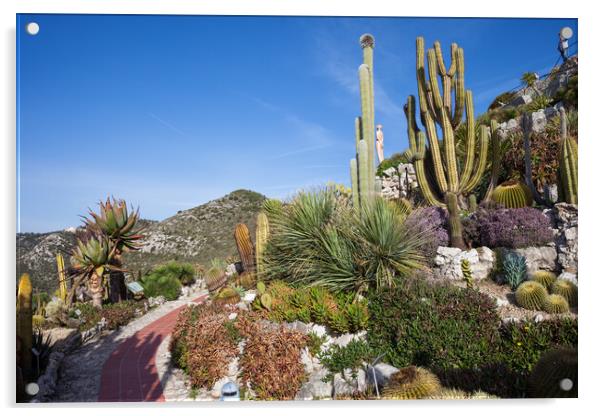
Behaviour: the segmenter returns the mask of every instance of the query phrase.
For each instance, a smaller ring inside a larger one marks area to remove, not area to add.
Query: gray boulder
[[[436,277],[452,280],[459,280],[463,279],[461,268],[461,262],[465,259],[469,261],[474,279],[479,280],[486,278],[495,266],[495,253],[490,249],[486,247],[464,251],[458,248],[438,246],[436,257],[434,261],[435,265],[434,269],[434,273]]]
[[[397,373],[400,370],[395,367],[385,363],[379,363],[373,366],[368,365],[366,369],[367,382],[371,385],[377,384],[380,388],[386,385],[393,374]]]
[[[356,374],[354,375],[352,369],[345,369],[343,374],[339,373],[335,374],[333,382],[334,396],[347,396],[366,391],[367,385],[366,372],[362,369],[356,370]]]

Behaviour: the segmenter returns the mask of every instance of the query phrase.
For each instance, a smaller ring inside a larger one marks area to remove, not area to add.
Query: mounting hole
[[[27,394],[31,396],[35,396],[39,391],[39,387],[37,383],[30,383],[26,385],[25,390]]]
[[[560,388],[564,391],[570,391],[573,387],[573,382],[572,380],[568,378],[565,378],[560,381]]]
[[[31,22],[26,25],[26,30],[28,34],[33,35],[37,35],[39,32],[40,28],[38,23],[34,22]]]

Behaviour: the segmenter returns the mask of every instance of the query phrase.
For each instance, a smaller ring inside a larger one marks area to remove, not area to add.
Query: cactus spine
[[[64,264],[64,259],[62,254],[58,253],[56,257],[58,274],[59,278],[59,298],[64,302],[62,303],[67,303],[67,298],[68,294],[67,283]]]
[[[255,249],[256,261],[256,266],[259,277],[262,277],[262,273],[264,272],[264,254],[269,234],[269,221],[267,216],[264,212],[260,212],[257,217],[256,234],[256,245]]]
[[[236,226],[234,235],[239,255],[245,271],[254,272],[255,270],[254,248],[253,245],[248,228],[245,224],[240,223]]]
[[[355,125],[356,158],[350,161],[350,168],[354,206],[358,208],[374,198],[377,192],[377,183],[375,177],[375,134],[374,111],[373,64],[373,57],[374,39],[372,35],[365,34],[360,37],[360,45],[363,51],[363,63],[358,70],[360,86],[361,106],[361,117],[356,118]]]
[[[410,96],[404,108],[407,120],[410,147],[415,156],[414,165],[421,191],[429,204],[447,208],[449,212],[449,223],[451,246],[465,249],[458,207],[459,199],[471,193],[479,183],[486,167],[490,135],[488,127],[482,125],[479,130],[478,145],[475,135],[475,125],[472,92],[464,88],[464,62],[463,49],[452,43],[451,48],[451,64],[449,68],[445,67],[439,42],[435,42],[434,48],[427,50],[428,68],[424,66],[424,38],[418,37],[416,41],[416,69],[421,122],[425,128],[429,143],[428,158],[426,158],[426,141],[424,135],[417,127],[415,116],[415,98]],[[467,133],[465,157],[463,163],[458,162],[456,155],[455,131],[462,121],[465,111]],[[437,124],[443,133],[443,144],[441,148],[437,130]],[[426,164],[428,160],[432,181],[426,174]],[[438,75],[441,79],[443,95],[439,86]],[[456,98],[452,106],[452,96]],[[428,70],[428,81],[426,74]]]
[[[26,273],[21,276],[19,281],[16,307],[17,313],[16,329],[21,341],[21,357],[20,365],[25,374],[31,369],[31,351],[33,338],[32,319],[32,287],[29,275]]]
[[[560,108],[560,115],[561,137],[561,149],[560,172],[561,185],[563,189],[563,194],[565,201],[571,204],[578,204],[578,157],[577,144],[575,140],[567,137],[566,114],[564,108]]]

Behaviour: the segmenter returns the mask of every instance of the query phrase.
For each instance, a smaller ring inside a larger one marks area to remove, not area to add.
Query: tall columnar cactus
[[[56,257],[57,266],[59,281],[59,297],[63,303],[66,303],[67,301],[68,290],[65,270],[64,261],[62,254],[58,253]]]
[[[449,218],[450,241],[452,246],[462,248],[466,247],[462,238],[462,227],[459,215],[458,204],[465,205],[465,199],[478,185],[486,168],[490,135],[489,129],[482,124],[479,129],[478,142],[476,137],[472,92],[464,89],[464,61],[463,50],[454,43],[451,47],[451,65],[446,69],[439,42],[435,42],[434,47],[427,51],[428,69],[424,66],[424,38],[418,37],[416,41],[416,67],[420,114],[421,121],[426,131],[426,136],[417,126],[415,112],[415,97],[410,95],[404,108],[407,120],[410,149],[415,156],[414,165],[421,191],[429,204],[448,208]],[[463,120],[466,111],[466,126],[465,155],[463,160],[458,160],[456,153],[455,131]],[[437,125],[443,134],[442,145],[439,138]],[[428,138],[429,147],[427,155],[426,138]],[[438,76],[441,80],[442,92],[439,85]],[[452,95],[455,99],[452,106]]]
[[[560,108],[561,144],[560,177],[563,194],[565,201],[571,204],[578,204],[578,151],[577,142],[573,139],[567,137],[566,114],[564,108]]]
[[[17,334],[21,341],[21,358],[20,362],[22,370],[26,373],[31,369],[31,351],[33,338],[32,329],[32,287],[29,275],[26,273],[21,276],[19,281],[18,290],[16,310],[17,310],[17,317],[16,324]]]
[[[256,268],[260,278],[261,278],[264,270],[263,257],[269,234],[269,223],[267,215],[263,212],[260,212],[257,217],[256,234],[255,248],[256,264]]]
[[[246,271],[253,272],[255,271],[255,264],[254,249],[253,245],[248,228],[244,223],[240,223],[236,226],[234,235],[239,255],[243,265],[243,269]]]
[[[358,207],[372,199],[376,193],[377,185],[375,181],[375,134],[374,109],[373,64],[374,37],[369,34],[365,34],[360,37],[360,45],[363,50],[363,63],[358,70],[360,86],[361,106],[361,117],[356,117],[355,124],[356,157],[350,161],[350,167],[354,206]]]

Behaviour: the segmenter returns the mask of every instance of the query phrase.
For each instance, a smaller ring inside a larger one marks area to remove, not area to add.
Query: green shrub
[[[535,112],[539,110],[544,109],[550,106],[553,100],[549,96],[541,95],[534,98],[530,103],[526,104],[523,108],[523,112]]]
[[[101,317],[100,310],[95,307],[90,303],[75,303],[70,310],[69,316],[73,318],[77,318],[81,321],[79,327],[80,331],[85,331],[95,326],[100,321]]]
[[[388,158],[384,160],[379,165],[376,172],[376,176],[384,176],[384,171],[392,167],[396,168],[402,163],[412,163],[408,155],[408,150],[402,153],[395,153]]]
[[[490,297],[477,291],[456,287],[449,284],[430,284],[423,281],[413,280],[403,287],[376,294],[372,294],[369,301],[370,319],[368,329],[368,341],[374,350],[385,354],[383,360],[399,368],[411,365],[425,366],[434,369],[475,368],[485,364],[491,359],[491,345],[499,343],[498,325],[500,319],[496,311],[495,303]]]
[[[149,274],[142,277],[141,282],[144,289],[144,293],[147,298],[151,297],[164,296],[166,300],[174,300],[179,297],[182,285],[179,279],[175,276],[153,271]]]
[[[328,370],[329,374],[325,379],[332,380],[335,374],[339,374],[343,375],[344,369],[351,369],[353,374],[357,374],[357,370],[361,367],[363,362],[371,362],[374,358],[374,354],[367,342],[362,340],[354,339],[347,344],[346,346],[342,347],[336,344],[331,345],[327,350],[318,354],[318,357],[322,365]]]
[[[508,91],[507,91],[496,96],[489,106],[487,110],[493,110],[499,107],[503,104],[505,105],[509,103],[513,98],[515,94],[515,93]]]
[[[156,267],[151,273],[160,276],[167,276],[175,278],[179,280],[182,285],[187,285],[192,284],[195,280],[195,269],[193,265],[189,263],[180,263],[176,261],[171,261],[167,263]]]

